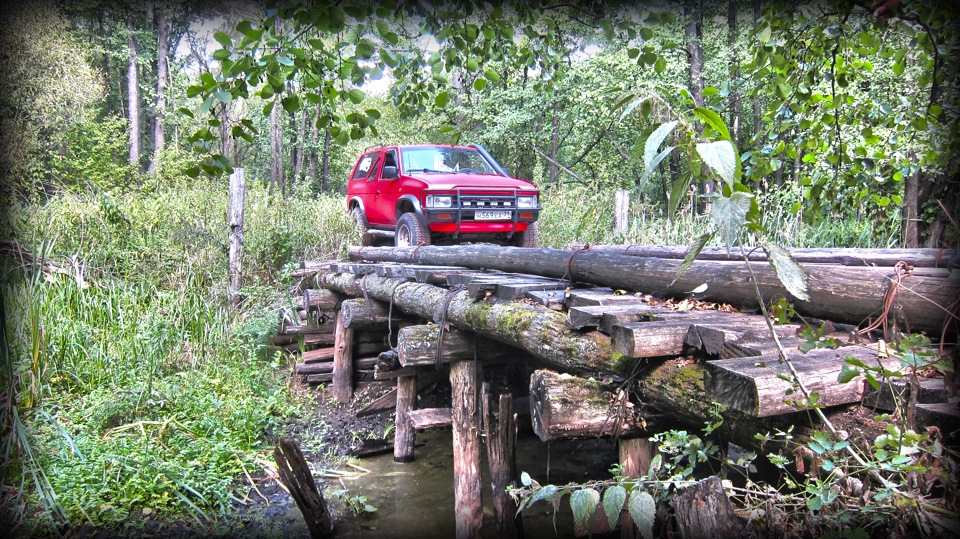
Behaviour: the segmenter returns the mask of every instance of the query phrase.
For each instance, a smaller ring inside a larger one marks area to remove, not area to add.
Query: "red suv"
[[[393,237],[395,246],[409,246],[456,243],[460,241],[479,241],[526,247],[537,247],[536,221],[540,210],[537,188],[531,183],[510,177],[482,146],[474,144],[469,146],[423,145],[378,146],[369,148],[360,156],[351,173],[347,189],[347,206],[364,232],[362,245],[373,245],[376,237]]]

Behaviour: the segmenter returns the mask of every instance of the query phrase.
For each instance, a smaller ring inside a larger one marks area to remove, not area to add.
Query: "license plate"
[[[512,216],[510,211],[475,211],[475,220],[509,220]]]

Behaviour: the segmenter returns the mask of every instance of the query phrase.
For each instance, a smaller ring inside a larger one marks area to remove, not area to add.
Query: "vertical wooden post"
[[[399,376],[397,382],[396,412],[395,417],[396,422],[394,444],[394,462],[406,463],[414,461],[415,431],[408,416],[409,412],[415,409],[415,404],[417,392],[417,375]]]
[[[455,514],[457,539],[480,539],[483,519],[480,468],[480,454],[477,373],[477,360],[451,362],[450,378],[452,389],[452,408],[451,412],[453,433]]]
[[[304,517],[312,538],[330,537],[335,530],[335,526],[322,493],[318,489],[309,467],[304,458],[297,442],[289,438],[281,438],[274,452],[275,459],[280,480],[290,493]]]
[[[338,312],[336,319],[335,332],[335,347],[332,388],[334,396],[340,404],[349,402],[353,393],[353,377],[352,354],[354,335],[354,329],[345,327],[343,322],[342,315]]]
[[[512,397],[509,393],[499,395],[499,407],[495,416],[491,403],[491,389],[489,383],[483,383],[483,399],[484,427],[491,480],[494,514],[497,530],[496,536],[500,539],[518,539],[524,536],[522,518],[517,512],[517,506],[506,490],[509,485],[516,486],[517,474],[515,458],[516,426],[516,416],[513,412]]]
[[[228,263],[229,285],[229,294],[234,307],[238,307],[241,299],[238,293],[242,285],[242,280],[240,275],[243,243],[243,232],[245,185],[245,170],[241,168],[235,168],[229,179],[228,221],[229,233],[228,238],[229,254]]]
[[[629,199],[629,190],[617,190],[615,194],[614,232],[620,234],[625,234],[628,229]]]
[[[619,439],[619,454],[620,462],[623,468],[622,473],[624,477],[638,478],[648,473],[651,461],[656,451],[655,443],[645,438]],[[628,511],[624,511],[621,516],[621,539],[636,539],[639,535],[639,531]]]

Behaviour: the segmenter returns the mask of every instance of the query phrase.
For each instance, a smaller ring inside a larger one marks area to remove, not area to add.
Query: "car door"
[[[380,151],[363,154],[358,160],[349,180],[348,191],[351,195],[360,199],[369,224],[381,224],[382,216],[378,217],[375,183],[378,168],[380,161]]]
[[[394,148],[383,150],[382,157],[378,162],[375,171],[375,179],[372,183],[377,210],[377,224],[395,226],[397,218],[395,209],[401,193],[401,181],[396,173],[389,179],[384,177],[383,172],[386,167],[398,168],[398,151]]]

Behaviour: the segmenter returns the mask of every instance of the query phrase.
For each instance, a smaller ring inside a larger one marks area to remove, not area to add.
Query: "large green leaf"
[[[216,32],[213,37],[218,42],[225,48],[229,48],[231,45],[231,39],[226,33],[222,32]]]
[[[675,120],[661,125],[647,138],[644,149],[644,160],[645,170],[649,172],[654,168],[651,165],[656,157],[660,146],[670,133],[677,125],[679,121]]]
[[[735,149],[729,140],[721,140],[719,141],[698,143],[696,147],[697,151],[704,163],[716,172],[728,185],[732,186],[736,178],[736,165],[737,161]]]
[[[616,485],[609,488],[604,492],[603,499],[603,508],[608,520],[608,524],[611,529],[615,527],[626,500],[627,494],[626,489],[620,485]]]
[[[576,525],[587,526],[592,516],[593,516],[600,501],[600,496],[599,492],[592,488],[588,488],[575,491],[570,498],[570,503]]]
[[[764,248],[768,256],[768,260],[781,282],[791,295],[800,300],[805,301],[809,301],[809,296],[807,293],[807,279],[805,273],[802,268],[786,249],[775,245],[765,245]]]
[[[719,134],[722,140],[732,141],[731,136],[724,122],[717,112],[707,108],[698,107],[694,111],[695,114]]]
[[[649,167],[645,167],[641,177],[641,181],[638,190],[642,191],[648,181],[649,177],[656,168],[675,148],[674,146],[669,146],[655,156]]]
[[[734,192],[728,197],[720,196],[715,198],[710,215],[712,220],[717,226],[721,237],[727,248],[728,254],[746,220],[746,216],[750,208],[753,195],[742,192]]]
[[[713,236],[714,232],[711,232],[700,235],[689,248],[682,263],[670,284],[671,287],[685,272],[693,263],[698,255]]]
[[[633,491],[630,496],[628,507],[629,512],[644,539],[653,539],[653,528],[656,510],[656,505],[652,496],[645,491]]]

